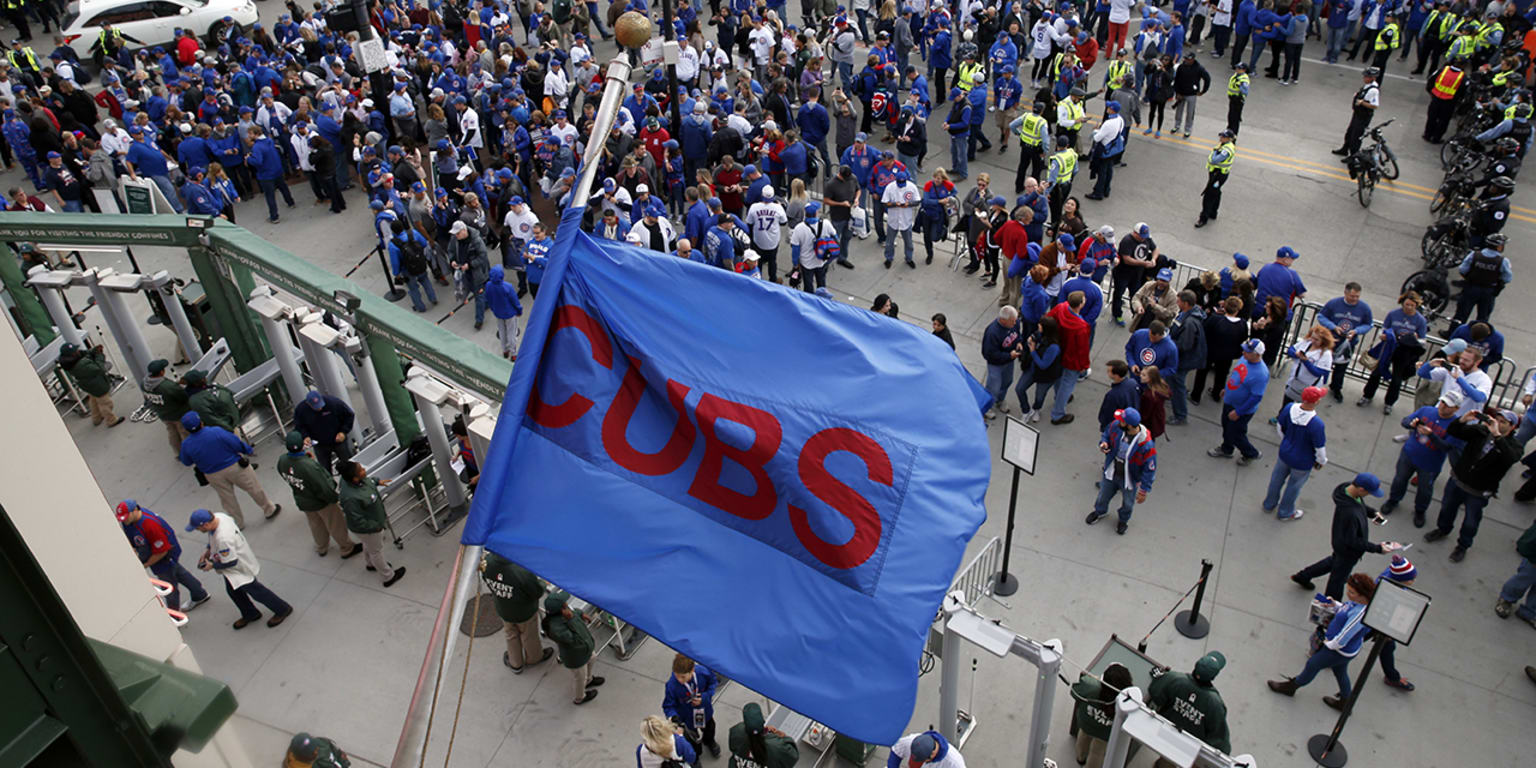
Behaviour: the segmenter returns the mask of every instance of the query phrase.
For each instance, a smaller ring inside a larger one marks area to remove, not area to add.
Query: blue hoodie
[[[1310,469],[1319,464],[1326,464],[1326,440],[1324,423],[1315,410],[1309,411],[1303,409],[1300,403],[1291,403],[1282,407],[1277,417],[1277,429],[1282,439],[1278,454],[1281,461],[1293,469]]]
[[[1090,277],[1080,276],[1064,282],[1058,294],[1059,303],[1064,301],[1073,291],[1081,291],[1084,295],[1084,305],[1078,314],[1092,327],[1103,310],[1103,291]]]
[[[1401,423],[1404,428],[1409,429],[1408,438],[1402,450],[1414,467],[1426,473],[1437,473],[1442,469],[1448,450],[1464,441],[1447,436],[1446,428],[1449,423],[1456,420],[1456,415],[1441,417],[1435,404],[1420,408],[1404,417]],[[1430,435],[1421,435],[1411,425],[1416,418],[1431,430]]]
[[[1128,364],[1135,367],[1144,367],[1155,365],[1161,371],[1171,375],[1178,369],[1178,349],[1172,339],[1166,334],[1156,343],[1151,340],[1149,329],[1142,329],[1134,332],[1126,344],[1125,349],[1126,355],[1125,359]]]
[[[1240,415],[1250,415],[1256,412],[1263,398],[1265,389],[1269,381],[1270,374],[1266,364],[1261,360],[1250,362],[1243,358],[1235,361],[1226,383],[1222,402],[1234,408],[1235,412]]]
[[[1337,297],[1327,302],[1317,314],[1318,323],[1334,333],[1336,343],[1342,344],[1350,331],[1354,330],[1358,333],[1368,331],[1372,324],[1373,314],[1369,305],[1363,301],[1358,301],[1353,305],[1348,304],[1343,297]]]
[[[504,269],[502,265],[493,265],[489,271],[489,278],[483,287],[485,299],[494,316],[500,319],[505,319],[520,316],[523,310],[516,293],[516,288],[505,281],[504,276]]]

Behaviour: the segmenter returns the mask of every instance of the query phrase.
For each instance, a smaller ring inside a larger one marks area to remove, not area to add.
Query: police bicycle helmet
[[[1381,70],[1376,67],[1368,67],[1363,71],[1363,75],[1375,79],[1379,79],[1381,75]]]
[[[1494,178],[1489,183],[1489,187],[1496,190],[1507,193],[1513,191],[1515,184],[1514,180],[1507,176],[1500,175]]]
[[[1513,137],[1505,136],[1496,140],[1494,144],[1494,149],[1501,154],[1513,154],[1519,151],[1520,146],[1520,142]]]
[[[1484,246],[1501,249],[1507,244],[1507,236],[1502,233],[1492,233],[1484,237]]]

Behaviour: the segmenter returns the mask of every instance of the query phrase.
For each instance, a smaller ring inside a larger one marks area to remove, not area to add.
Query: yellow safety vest
[[[122,33],[115,27],[109,30],[103,28],[99,33],[99,43],[104,53],[108,48],[108,35],[111,35],[112,42],[120,46],[123,38]]]
[[[1525,104],[1513,104],[1504,110],[1504,119],[1514,119],[1517,117],[1524,117],[1529,118],[1532,113],[1532,109],[1531,105]]]
[[[1492,23],[1484,25],[1478,33],[1476,41],[1476,47],[1482,48],[1491,46],[1491,37],[1495,31],[1502,32],[1504,27],[1496,21]]]
[[[1228,175],[1235,159],[1235,146],[1230,143],[1223,143],[1214,148],[1208,157],[1206,167],[1208,172],[1220,172]],[[1227,152],[1226,157],[1218,160],[1216,155],[1224,150]]]
[[[968,92],[974,87],[974,75],[983,71],[982,66],[978,63],[969,63],[965,64],[961,64],[957,70],[959,81],[955,86],[964,92]]]
[[[1384,26],[1378,34],[1375,41],[1374,48],[1377,51],[1397,49],[1401,45],[1400,36],[1400,29],[1397,23],[1393,22]],[[1390,31],[1390,40],[1388,34]]]
[[[1125,87],[1126,80],[1133,74],[1133,67],[1131,63],[1117,60],[1110,63],[1108,69],[1108,77],[1107,81],[1108,85],[1111,90],[1117,90]]]
[[[1076,130],[1080,128],[1085,116],[1085,112],[1081,103],[1071,101],[1070,99],[1063,104],[1068,108],[1068,114],[1073,127],[1067,130]]]
[[[1063,67],[1066,53],[1058,53],[1052,58],[1051,73],[1051,78],[1053,81],[1058,78]]]
[[[1516,70],[1499,71],[1493,75],[1491,79],[1492,84],[1499,87],[1504,87],[1512,81],[1522,76],[1520,72]]]
[[[1057,172],[1055,184],[1062,185],[1069,185],[1073,180],[1078,160],[1076,151],[1069,147],[1056,153],[1051,156],[1051,163],[1057,166]]]
[[[1245,72],[1239,72],[1233,74],[1229,80],[1227,91],[1228,97],[1243,97],[1242,88],[1250,83],[1250,78]]]
[[[1031,147],[1038,148],[1042,146],[1045,131],[1048,125],[1047,121],[1042,117],[1032,113],[1024,115],[1017,135],[1023,145]]]
[[[40,71],[36,58],[35,53],[31,47],[27,46],[17,50],[13,49],[7,54],[12,66],[18,69],[29,69],[33,71]]]

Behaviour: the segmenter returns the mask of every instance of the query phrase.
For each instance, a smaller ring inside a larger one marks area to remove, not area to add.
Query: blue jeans
[[[1002,365],[988,364],[985,386],[986,391],[992,396],[994,408],[1005,404],[1005,398],[1009,387],[1013,381],[1016,365],[1012,362]],[[907,243],[910,245],[910,238]]]
[[[284,179],[280,177],[273,179],[257,179],[266,201],[269,211],[269,221],[276,221],[279,217],[276,201],[276,192],[281,191],[286,205],[290,207],[294,206],[294,202],[288,187]]]
[[[1480,495],[1469,493],[1462,489],[1453,477],[1447,484],[1443,499],[1442,507],[1437,520],[1437,529],[1444,532],[1450,532],[1455,523],[1459,507],[1465,506],[1465,515],[1458,535],[1457,546],[1469,549],[1478,531],[1487,499]]]
[[[237,589],[231,586],[227,578],[225,580],[226,590],[240,612],[242,618],[248,621],[258,620],[261,615],[254,605],[253,600],[267,607],[275,615],[286,615],[292,612],[293,608],[259,581],[253,581]]]
[[[1322,647],[1308,659],[1302,673],[1293,679],[1299,688],[1310,683],[1318,673],[1326,669],[1332,671],[1339,685],[1341,699],[1350,697],[1351,683],[1348,672],[1348,666],[1353,657],[1346,657],[1328,648]]]
[[[849,250],[851,234],[851,219],[846,219],[842,220],[832,220],[833,228],[838,238],[840,251],[838,261],[847,261],[849,257]]]
[[[1419,479],[1416,491],[1414,508],[1415,514],[1422,515],[1426,513],[1431,503],[1433,488],[1440,470],[1426,471],[1415,466],[1403,450],[1399,455],[1387,500],[1388,504],[1395,505],[1401,501],[1406,494],[1410,477],[1416,472]],[[1411,434],[1409,440],[1415,439]]]
[[[1532,437],[1536,437],[1536,416],[1529,418],[1522,418],[1521,422],[1516,433],[1516,440],[1522,448],[1529,442]]]
[[[1172,413],[1175,421],[1186,421],[1188,416],[1188,392],[1186,378],[1191,371],[1180,370],[1174,373],[1166,378],[1171,390],[1170,397]]]
[[[1379,656],[1383,672],[1387,679],[1396,682],[1402,681],[1402,677],[1395,664],[1395,654],[1396,642],[1387,638],[1382,644]]]
[[[896,240],[898,235],[903,239],[905,260],[909,264],[913,264],[914,247],[911,229],[899,229],[892,228],[888,233],[884,248],[884,259],[888,263],[893,261]]]
[[[152,176],[148,177],[159,189],[172,206],[176,213],[184,213],[184,208],[180,201],[179,194],[168,176]]]
[[[180,590],[177,585],[185,586],[193,602],[201,601],[209,595],[198,579],[176,560],[168,556],[151,567],[151,571],[157,578],[172,584],[173,589],[166,599],[166,605],[173,610],[180,610]]]
[[[477,291],[474,296],[474,322],[477,327],[483,323],[487,307],[487,302],[482,291]]]
[[[1278,502],[1278,518],[1287,519],[1296,516],[1295,501],[1312,470],[1310,466],[1303,469],[1292,468],[1282,459],[1277,457],[1262,507],[1267,511],[1276,511]]]
[[[416,276],[406,275],[406,288],[414,309],[419,312],[426,312],[426,307],[421,300],[420,295],[423,291],[428,301],[434,305],[438,302],[431,279],[430,272],[425,272]]]
[[[1327,51],[1326,60],[1331,63],[1336,63],[1338,58],[1349,38],[1353,25],[1348,23],[1342,27],[1329,27],[1327,35]]]
[[[1499,594],[1499,599],[1512,603],[1519,602],[1524,597],[1524,602],[1515,612],[1522,618],[1529,619],[1536,616],[1536,579],[1536,562],[1526,559],[1522,559],[1515,574],[1504,583]]]
[[[1015,393],[1019,401],[1021,413],[1028,413],[1043,408],[1046,394],[1057,382],[1041,382],[1037,384],[1034,380],[1035,369],[1031,368],[1020,374],[1015,385]],[[1032,403],[1027,396],[1028,390],[1033,384],[1036,388]]]
[[[64,200],[62,204],[64,212],[74,212],[78,213],[83,211],[83,203],[79,200]]]
[[[1234,410],[1231,406],[1223,404],[1221,418],[1223,441],[1220,447],[1221,452],[1230,456],[1236,448],[1243,456],[1251,459],[1259,456],[1260,452],[1250,441],[1247,434],[1248,426],[1254,414],[1239,415],[1236,420],[1229,419]]]
[[[598,2],[586,2],[585,4],[589,11],[592,25],[599,33],[602,38],[606,40],[611,37],[611,33],[605,28],[602,22],[605,12],[600,10]]]
[[[853,73],[853,67],[851,62],[838,62],[836,65],[839,78],[845,93],[852,91]]]
[[[1066,407],[1079,380],[1079,372],[1064,368],[1061,376],[1055,384],[1056,390],[1052,408],[1051,417],[1053,421],[1061,419],[1065,414]]]
[[[951,172],[951,177],[967,178],[968,174],[967,156],[968,152],[968,134],[951,135],[951,153],[952,157]]]
[[[1127,523],[1131,518],[1137,492],[1134,483],[1127,487],[1117,484],[1113,481],[1103,479],[1103,473],[1099,472],[1099,487],[1093,510],[1097,515],[1102,516],[1107,513],[1109,503],[1117,491],[1121,496],[1121,503],[1118,513],[1118,521]]]

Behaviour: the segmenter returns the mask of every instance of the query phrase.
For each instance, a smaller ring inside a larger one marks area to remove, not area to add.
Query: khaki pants
[[[375,569],[384,582],[394,577],[394,569],[386,560],[383,553],[384,545],[384,533],[382,532],[364,533],[353,532],[353,534],[363,546],[363,551],[366,563]]]
[[[350,551],[355,545],[346,528],[344,517],[337,503],[333,503],[319,510],[304,512],[314,540],[317,553],[323,555],[327,553],[329,548],[329,542],[332,538],[343,552]]]
[[[87,405],[93,425],[100,425],[104,421],[111,425],[117,418],[114,412],[114,404],[110,393],[100,396],[86,395]]]
[[[1076,757],[1080,764],[1085,764],[1086,768],[1101,768],[1105,755],[1107,744],[1104,740],[1098,739],[1089,735],[1084,731],[1080,730],[1077,736],[1076,745]]]
[[[574,668],[567,668],[572,675],[573,695],[573,702],[580,702],[585,698],[588,682],[592,679],[592,660],[588,660],[587,664]]]
[[[999,142],[1001,146],[1007,146],[1010,135],[1009,125],[1016,115],[1014,107],[1007,109],[1000,109],[995,113],[996,123],[1000,133],[1000,137]]]
[[[1005,277],[1002,292],[998,302],[999,306],[1009,306],[1018,307],[1022,298],[1021,291],[1022,281],[1026,278],[1022,275],[1015,277]],[[1006,263],[1001,268],[1006,273],[1007,268]]]
[[[522,667],[528,663],[536,663],[542,659],[543,652],[538,627],[538,612],[525,621],[516,623],[504,621],[504,633],[506,641],[509,661],[513,667]]]
[[[161,421],[167,431],[168,439],[174,454],[179,455],[182,442],[188,434],[178,421]]]
[[[224,469],[206,475],[211,486],[216,490],[223,510],[236,521],[237,525],[243,529],[245,525],[242,512],[234,491],[235,486],[246,492],[261,509],[264,516],[270,517],[277,510],[262,488],[254,472],[249,466],[243,467],[237,462]]]

